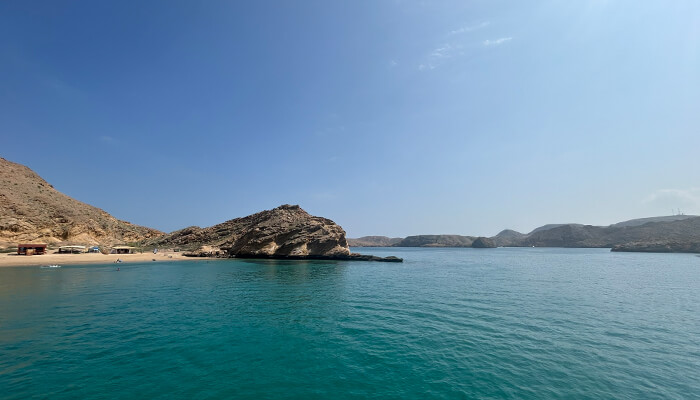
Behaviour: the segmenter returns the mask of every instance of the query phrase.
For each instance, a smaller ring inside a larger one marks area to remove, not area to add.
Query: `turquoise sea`
[[[84,266],[0,268],[0,398],[7,399],[169,399],[525,399],[700,399],[700,258],[693,255],[612,253],[604,249],[504,249],[357,249],[370,254],[403,256],[405,263],[269,261],[238,260],[162,262],[114,265]]]

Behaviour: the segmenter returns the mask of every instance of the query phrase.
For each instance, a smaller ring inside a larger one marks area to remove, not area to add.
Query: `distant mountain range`
[[[700,217],[691,215],[674,215],[630,220],[607,226],[596,226],[571,223],[567,224],[550,224],[539,227],[526,234],[507,229],[490,238],[495,245],[501,247],[564,247],[611,248],[615,251],[627,251],[700,252]],[[371,236],[355,239],[347,239],[350,247],[471,247],[476,237],[456,235],[415,235],[403,239],[378,236]]]

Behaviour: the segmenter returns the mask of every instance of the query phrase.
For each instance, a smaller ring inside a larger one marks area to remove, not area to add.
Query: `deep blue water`
[[[601,249],[524,249],[359,249],[367,253],[405,257],[404,264],[356,262],[297,262],[229,260],[131,264],[92,266],[65,266],[57,270],[28,267],[0,268],[0,398],[17,399],[130,398],[187,399],[243,398],[322,399],[380,398],[385,399],[683,399],[700,398],[700,258],[693,255],[612,253]]]

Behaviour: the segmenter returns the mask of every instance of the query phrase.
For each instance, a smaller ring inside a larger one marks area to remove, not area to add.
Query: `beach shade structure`
[[[67,245],[65,246],[60,246],[58,250],[59,253],[64,253],[77,254],[86,252],[86,246],[72,245]]]
[[[111,254],[134,254],[136,249],[135,247],[129,246],[116,246],[112,248]]]
[[[18,255],[40,255],[45,254],[47,245],[45,244],[18,244],[17,247]]]
[[[89,248],[88,252],[93,253],[99,253],[100,251],[99,247],[98,246],[94,246]]]

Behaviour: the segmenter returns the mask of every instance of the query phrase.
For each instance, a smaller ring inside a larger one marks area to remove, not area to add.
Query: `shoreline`
[[[122,262],[118,264],[126,264],[140,262],[151,262],[176,261],[199,259],[212,259],[208,257],[185,257],[182,252],[163,251],[156,254],[151,252],[132,254],[111,254],[91,253],[69,254],[56,254],[52,253],[48,254],[27,256],[10,253],[0,254],[0,268],[7,267],[39,266],[56,265],[79,265],[102,264],[112,264],[119,258]]]

